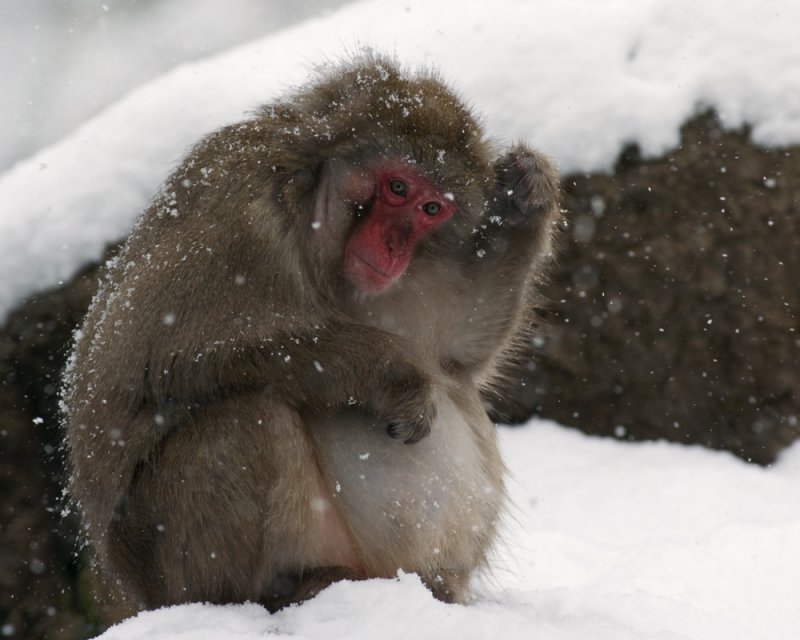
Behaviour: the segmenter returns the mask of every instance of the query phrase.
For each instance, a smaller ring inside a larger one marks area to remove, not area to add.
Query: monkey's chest
[[[384,425],[350,412],[312,421],[310,425],[329,492],[328,503],[343,516],[362,561],[369,571],[393,575],[397,569],[418,570],[420,562],[444,566],[473,563],[491,536],[503,496],[500,473],[491,473],[495,458],[493,426],[487,418],[477,424],[466,417],[444,394],[438,405],[438,417],[429,436],[418,443],[407,445],[387,436]]]

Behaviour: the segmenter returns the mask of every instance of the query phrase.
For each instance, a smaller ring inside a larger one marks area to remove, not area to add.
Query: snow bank
[[[196,604],[144,613],[106,632],[101,640],[258,640],[267,635],[312,640],[420,639],[587,640],[751,640],[758,638],[789,640],[800,633],[800,571],[800,445],[790,449],[773,469],[754,468],[728,454],[670,444],[625,444],[591,437],[538,421],[525,428],[501,428],[502,449],[513,476],[509,489],[515,506],[507,523],[494,574],[480,585],[477,600],[468,606],[446,605],[434,600],[414,575],[402,575],[397,579],[335,584],[313,600],[272,615],[256,605],[218,607]]]
[[[538,2],[441,0],[435,3],[420,0],[392,3],[373,0],[352,4],[329,16],[317,18],[214,58],[182,66],[129,95],[61,141],[0,176],[0,267],[5,285],[0,292],[0,318],[23,297],[69,278],[84,262],[98,258],[106,244],[124,235],[155,189],[190,144],[204,133],[237,119],[253,107],[306,78],[313,62],[339,58],[363,44],[395,52],[403,61],[435,65],[486,118],[488,129],[500,139],[524,138],[554,156],[564,171],[607,169],[624,142],[638,140],[646,153],[655,154],[677,143],[678,125],[700,105],[715,105],[728,126],[751,122],[757,142],[772,144],[800,143],[800,4],[789,0],[768,3],[682,0],[641,0],[635,3],[616,0],[542,0]]]
[[[263,36],[325,10],[344,4],[347,0],[305,0],[299,3],[280,0],[225,0],[223,13],[218,0],[160,0],[156,2],[76,0],[55,4],[47,0],[15,1],[0,2],[0,76],[3,80],[0,106],[0,171],[54,142],[130,90],[180,63],[211,55],[258,36]]]

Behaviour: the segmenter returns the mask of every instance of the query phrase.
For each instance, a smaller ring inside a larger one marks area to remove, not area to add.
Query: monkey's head
[[[335,274],[343,284],[361,293],[376,295],[386,291],[406,273],[416,255],[428,254],[452,257],[467,244],[479,221],[492,175],[489,146],[469,109],[432,73],[406,74],[388,60],[370,55],[342,69],[336,69],[290,99],[262,111],[282,138],[279,169],[286,178],[286,203],[301,203],[292,218],[301,225],[297,232],[308,240],[316,274]]]
[[[366,173],[364,187],[369,189],[366,200],[358,205],[365,212],[356,223],[344,246],[343,261],[343,275],[358,291],[369,293],[379,293],[398,279],[406,270],[411,261],[415,248],[456,212],[455,196],[435,184],[414,164],[385,160]]]

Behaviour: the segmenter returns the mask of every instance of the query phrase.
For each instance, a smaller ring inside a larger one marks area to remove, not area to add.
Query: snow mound
[[[765,144],[800,143],[800,95],[797,72],[800,67],[800,4],[789,0],[768,3],[677,0],[642,0],[634,4],[612,0],[543,0],[539,2],[442,0],[435,3],[419,0],[389,4],[374,0],[356,3],[213,58],[182,66],[137,90],[60,141],[0,176],[0,269],[7,285],[0,291],[0,318],[25,296],[70,278],[84,262],[97,259],[107,244],[124,236],[159,184],[189,146],[206,132],[237,119],[307,77],[313,62],[342,57],[364,45],[391,52],[410,64],[435,65],[485,117],[488,130],[502,140],[525,138],[554,157],[565,172],[608,169],[624,142],[639,141],[645,153],[656,154],[677,143],[679,124],[701,105],[715,106],[728,126],[751,122],[756,141]]]
[[[492,574],[479,582],[475,601],[465,606],[444,604],[433,599],[415,575],[400,575],[397,579],[336,583],[312,600],[271,615],[257,605],[218,606],[194,604],[146,612],[107,631],[101,640],[256,640],[268,636],[321,640],[421,639],[586,640],[739,640],[796,638],[800,622],[797,598],[800,588],[800,499],[800,445],[788,450],[771,470],[748,465],[728,454],[664,443],[629,444],[592,437],[536,420],[524,428],[500,428],[501,446],[512,476],[509,489],[514,506],[506,523]]]

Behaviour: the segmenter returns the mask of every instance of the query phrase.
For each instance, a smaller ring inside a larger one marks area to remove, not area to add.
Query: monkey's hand
[[[534,233],[538,232],[547,213],[553,210],[558,200],[559,186],[557,175],[551,163],[547,158],[519,143],[494,162],[495,184],[487,213],[489,227],[498,226],[501,236],[512,230],[515,235],[524,230]]]
[[[428,436],[436,416],[436,408],[432,395],[432,388],[428,380],[414,367],[396,363],[384,372],[372,397],[368,402],[369,408],[379,418],[388,422],[387,432],[391,437],[402,441],[406,444],[415,443]]]

